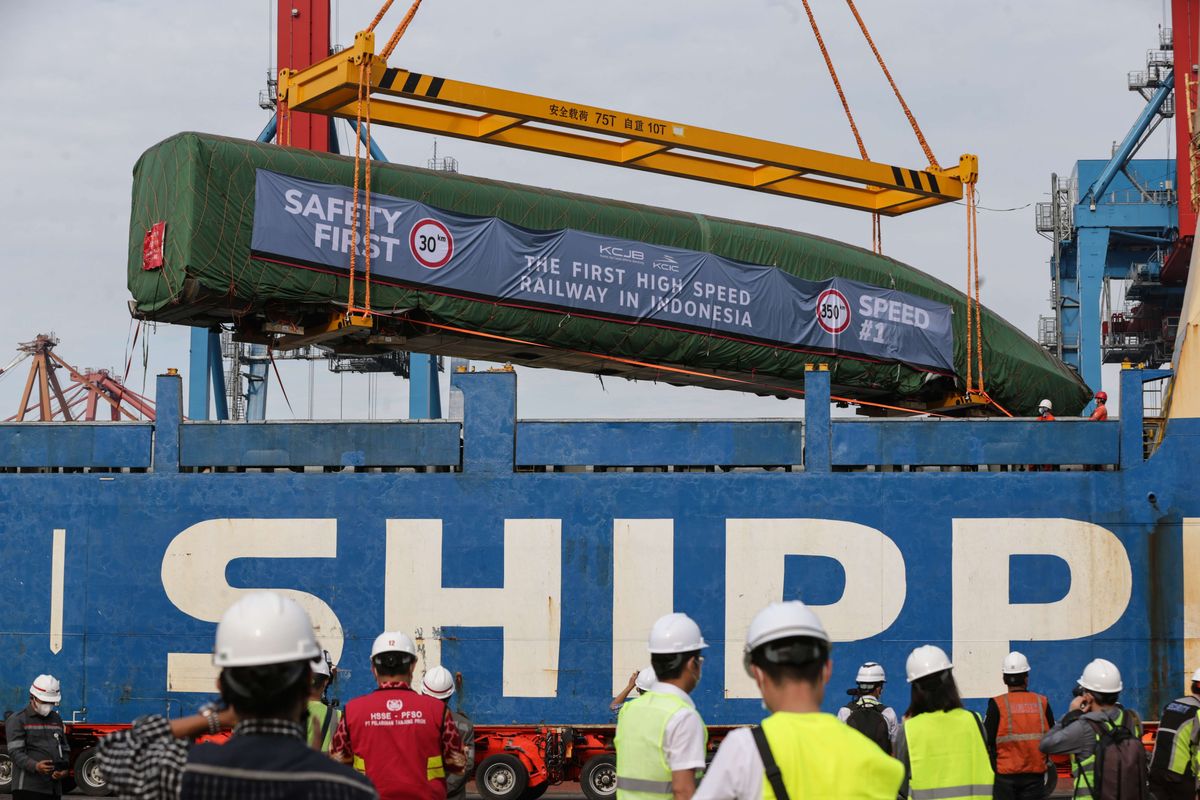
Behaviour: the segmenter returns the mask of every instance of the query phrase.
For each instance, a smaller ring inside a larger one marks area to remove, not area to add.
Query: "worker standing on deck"
[[[1007,692],[989,700],[984,722],[984,726],[993,768],[996,772],[994,797],[998,800],[1041,800],[1048,761],[1038,748],[1041,738],[1055,723],[1047,697],[1028,691],[1030,665],[1027,658],[1019,652],[1011,652],[1002,662],[1002,676]]]
[[[623,705],[619,714],[615,740],[618,800],[689,800],[696,791],[696,772],[704,769],[707,731],[690,695],[700,681],[703,659],[701,652],[707,645],[697,624],[685,614],[673,613],[659,618],[651,628],[648,645],[656,680],[637,701]]]
[[[371,654],[372,671],[379,687],[372,693],[353,699],[347,705],[334,737],[330,753],[334,758],[353,765],[365,773],[385,800],[444,800],[447,793],[446,772],[462,772],[466,765],[462,741],[450,712],[443,701],[419,694],[411,688],[418,653],[413,640],[404,633],[389,631],[379,635],[373,644]]]
[[[758,728],[738,728],[725,737],[696,795],[695,800],[758,800],[767,796],[778,800],[845,797],[860,800],[894,800],[903,778],[903,768],[868,739],[819,709],[832,671],[829,638],[816,614],[800,601],[772,603],[756,615],[748,628],[743,665],[757,685],[766,708],[772,712]]]
[[[1039,404],[1037,421],[1055,421],[1056,419],[1052,412],[1052,402],[1048,399],[1043,399]]]
[[[1194,800],[1197,786],[1197,762],[1200,757],[1200,668],[1192,675],[1190,694],[1168,703],[1162,710],[1149,767],[1149,787],[1152,795],[1158,800]]]
[[[897,736],[895,753],[906,769],[905,787],[900,794],[915,798],[953,798],[992,797],[994,776],[987,749],[982,723],[977,715],[964,708],[952,672],[952,664],[942,648],[930,645],[915,648],[906,661],[907,680],[911,685],[911,702]]]
[[[51,675],[43,674],[34,679],[29,691],[29,703],[21,710],[9,716],[5,723],[7,750],[14,772],[12,779],[13,797],[17,800],[33,800],[50,796],[62,796],[61,780],[68,775],[70,747],[66,739],[64,724],[54,707],[62,700],[60,682]]]
[[[1142,725],[1136,713],[1121,707],[1118,701],[1123,685],[1119,670],[1113,663],[1103,659],[1095,659],[1085,667],[1077,683],[1083,691],[1072,701],[1068,713],[1041,739],[1040,750],[1047,755],[1071,754],[1076,796],[1091,796],[1096,783],[1094,772],[1096,748],[1099,741],[1097,726],[1110,729],[1123,725],[1138,740],[1142,734]]]
[[[616,713],[631,697],[634,699],[648,691],[657,679],[653,667],[646,667],[641,670],[632,674],[625,688],[611,701],[610,710]]]
[[[227,708],[208,705],[197,715],[169,720],[155,714],[136,720],[130,729],[104,736],[99,743],[100,762],[104,777],[120,797],[141,800],[202,800],[279,797],[315,800],[364,800],[378,796],[365,777],[309,748],[302,720],[309,696],[313,662],[322,655],[307,613],[293,600],[275,592],[251,592],[228,608],[217,627],[213,664],[221,670],[216,683]],[[223,744],[190,744],[195,737],[215,733],[234,724],[232,737]]]
[[[465,767],[463,771],[449,773],[446,778],[447,786],[447,800],[463,800],[466,795],[466,786],[474,769],[475,757],[474,730],[473,721],[459,709],[450,709],[450,698],[455,692],[455,678],[445,666],[435,666],[426,671],[421,684],[421,692],[426,695],[443,701],[449,710],[464,747],[465,757]]]
[[[880,699],[886,680],[884,668],[876,662],[867,662],[860,666],[856,675],[856,687],[847,691],[854,699],[838,710],[837,718],[859,731],[877,743],[886,753],[891,754],[899,724],[894,710],[882,703]]]
[[[323,651],[321,658],[312,665],[312,683],[308,705],[307,735],[310,745],[313,749],[328,753],[331,745],[334,732],[341,713],[334,704],[329,703],[326,694],[332,680],[332,673],[336,668],[329,663],[327,651]]]
[[[1102,391],[1096,391],[1094,398],[1097,405],[1089,418],[1092,421],[1105,421],[1109,418],[1106,404],[1108,397],[1106,392]]]

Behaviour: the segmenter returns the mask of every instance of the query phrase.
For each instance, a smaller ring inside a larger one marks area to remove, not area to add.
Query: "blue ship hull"
[[[1123,669],[1126,703],[1149,715],[1185,687],[1188,619],[1184,562],[1200,550],[1200,501],[1195,470],[1200,420],[1174,421],[1153,457],[1142,455],[1141,372],[1128,370],[1120,422],[830,420],[827,373],[812,373],[808,420],[729,422],[516,422],[515,374],[456,374],[467,403],[464,423],[181,423],[179,378],[159,378],[157,424],[0,425],[0,559],[5,597],[0,643],[8,657],[0,687],[0,709],[19,709],[32,676],[48,671],[63,679],[63,718],[119,723],[149,712],[186,713],[213,693],[209,656],[217,615],[239,592],[254,588],[287,589],[310,609],[324,643],[350,673],[343,698],[370,689],[369,643],[385,626],[415,633],[428,658],[464,675],[463,705],[479,723],[607,723],[613,690],[644,662],[644,632],[658,614],[681,609],[696,618],[710,643],[696,699],[710,724],[754,722],[762,708],[740,668],[741,643],[748,617],[771,597],[798,597],[816,606],[837,642],[827,709],[841,704],[859,662],[880,661],[891,679],[884,701],[905,707],[904,658],[914,646],[931,641],[951,652],[961,687],[976,708],[1000,687],[1000,658],[1013,648],[1033,663],[1032,683],[1061,711],[1085,662],[1105,656]],[[979,464],[1102,464],[1100,471],[975,471]],[[934,465],[972,464],[963,471],[919,471]],[[652,464],[670,471],[616,470]]]

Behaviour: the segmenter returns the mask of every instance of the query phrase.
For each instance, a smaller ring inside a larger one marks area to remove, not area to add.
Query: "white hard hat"
[[[439,665],[426,670],[422,683],[423,694],[444,700],[450,697],[455,692],[454,679],[449,669]]]
[[[653,667],[644,667],[638,674],[635,680],[635,687],[642,692],[648,692],[658,679]]]
[[[746,652],[750,652],[763,644],[782,639],[796,637],[809,637],[829,642],[829,637],[816,614],[800,600],[771,603],[755,615],[747,631]]]
[[[1028,673],[1031,669],[1027,658],[1021,652],[1013,651],[1006,656],[1002,664],[1002,673],[1006,675],[1019,674]]]
[[[1200,682],[1200,669],[1197,669],[1192,676],[1192,682]]]
[[[274,592],[254,592],[244,596],[227,609],[217,626],[213,661],[214,665],[220,668],[271,665],[319,658],[323,653],[315,637],[309,615],[294,600]]]
[[[311,669],[314,674],[327,677],[331,677],[331,672],[330,667],[326,660],[323,656],[313,663]]]
[[[382,653],[393,652],[404,653],[415,657],[417,653],[415,644],[409,636],[401,632],[395,631],[385,631],[375,638],[371,651],[371,658]]]
[[[61,702],[61,690],[60,681],[53,676],[48,674],[41,674],[33,682],[30,688],[30,694],[42,702],[55,703]]]
[[[708,647],[697,624],[684,613],[672,613],[659,618],[651,628],[648,642],[650,654],[671,654],[692,652]]]
[[[1052,410],[1053,407],[1051,401],[1048,399],[1044,399],[1040,401],[1038,406],[1039,410],[1042,409]]]
[[[1109,694],[1120,692],[1123,688],[1120,672],[1116,665],[1104,659],[1095,659],[1087,665],[1078,681],[1079,686],[1090,691]]]
[[[943,671],[951,669],[953,665],[944,650],[936,646],[930,645],[923,645],[913,650],[906,662],[907,683],[911,683],[921,678]]]
[[[875,662],[866,662],[860,666],[856,676],[856,683],[884,683],[886,680],[886,675],[883,667],[879,664]]]

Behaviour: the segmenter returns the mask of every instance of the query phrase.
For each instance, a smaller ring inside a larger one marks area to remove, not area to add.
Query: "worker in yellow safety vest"
[[[623,705],[619,713],[615,741],[617,781],[617,800],[689,800],[696,791],[696,773],[704,768],[708,732],[690,696],[700,681],[703,659],[701,652],[707,645],[697,624],[685,614],[673,613],[660,618],[653,624],[649,637],[649,650],[656,679],[640,697]]]
[[[903,778],[903,768],[868,737],[819,709],[832,671],[829,638],[816,614],[800,601],[772,603],[756,615],[748,628],[743,665],[758,687],[766,707],[772,712],[757,729],[741,728],[730,733],[722,743],[696,795],[695,800],[791,800],[838,798],[869,800],[894,800]]]
[[[905,766],[907,796],[913,800],[958,800],[962,798],[992,798],[994,775],[985,740],[982,722],[976,714],[964,709],[952,673],[952,663],[941,648],[929,644],[915,648],[906,661],[907,679],[911,686],[911,703],[897,736],[895,755]]]
[[[336,703],[327,702],[326,694],[331,682],[334,669],[328,659],[328,651],[323,651],[322,657],[312,664],[312,680],[308,704],[307,737],[310,745],[313,749],[328,753],[337,725],[341,717],[341,711],[336,707]]]

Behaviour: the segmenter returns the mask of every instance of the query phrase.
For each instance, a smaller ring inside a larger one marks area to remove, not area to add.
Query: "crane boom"
[[[662,119],[457,81],[389,66],[375,55],[373,32],[358,32],[353,46],[301,70],[279,70],[279,108],[355,119],[359,113],[358,96],[360,73],[365,73],[371,98],[371,121],[391,126],[654,172],[894,216],[963,198],[963,186],[977,181],[978,157],[964,154],[953,168],[916,170],[698,127]]]

